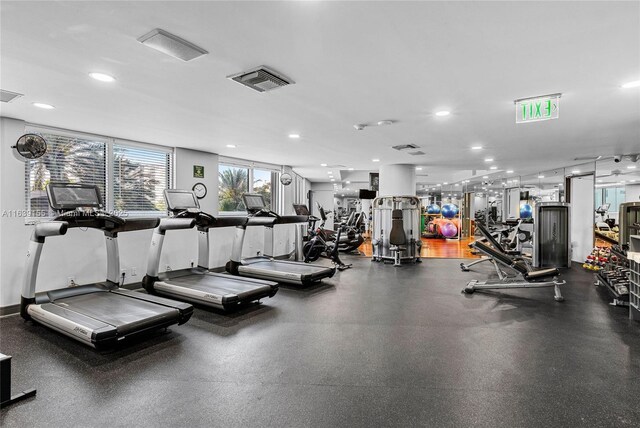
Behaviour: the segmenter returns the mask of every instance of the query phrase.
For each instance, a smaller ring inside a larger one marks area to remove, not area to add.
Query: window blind
[[[132,214],[141,214],[148,213],[156,215],[166,212],[166,204],[163,193],[164,189],[170,188],[171,176],[172,154],[163,149],[144,148],[137,145],[129,145],[117,142],[113,144],[113,191],[112,196],[114,209]]]
[[[50,209],[46,193],[46,186],[51,182],[64,182],[93,184],[99,187],[104,202],[107,196],[106,173],[106,157],[107,141],[96,138],[42,132],[37,129],[28,129],[27,132],[41,134],[47,142],[47,152],[41,158],[25,161],[26,215],[27,220],[42,217],[49,217],[56,214]]]

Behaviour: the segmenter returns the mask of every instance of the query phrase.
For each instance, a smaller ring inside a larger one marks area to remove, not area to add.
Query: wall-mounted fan
[[[19,155],[24,159],[30,160],[39,158],[45,154],[47,150],[47,145],[46,141],[42,136],[35,134],[25,134],[19,138],[14,146],[11,146],[15,151]]]

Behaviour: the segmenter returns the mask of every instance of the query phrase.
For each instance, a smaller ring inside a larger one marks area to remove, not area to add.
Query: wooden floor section
[[[455,259],[474,258],[478,258],[481,256],[473,254],[468,246],[468,244],[474,240],[473,238],[463,238],[459,240],[435,239],[430,239],[422,238],[421,258],[451,258]],[[367,257],[372,257],[372,249],[369,238],[366,238],[366,241],[360,246],[359,251]]]

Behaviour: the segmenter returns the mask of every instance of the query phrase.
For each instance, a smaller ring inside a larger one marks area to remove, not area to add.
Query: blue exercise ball
[[[450,219],[455,217],[458,213],[459,211],[458,207],[454,204],[444,204],[442,208],[442,215],[446,218]]]
[[[527,219],[532,218],[533,211],[531,205],[527,204],[522,204],[520,207],[520,218],[523,219]]]
[[[430,214],[439,214],[440,212],[440,207],[436,204],[431,204],[427,209],[427,213]]]

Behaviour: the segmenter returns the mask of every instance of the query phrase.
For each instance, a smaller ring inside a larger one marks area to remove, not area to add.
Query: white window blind
[[[171,186],[173,154],[172,148],[125,141],[32,125],[26,129],[27,132],[42,135],[47,142],[47,152],[41,158],[25,162],[26,218],[27,222],[32,222],[41,217],[52,217],[56,215],[49,207],[45,186],[51,182],[63,182],[93,184],[99,187],[103,201],[103,209],[109,211],[116,211],[117,215],[142,216],[146,215],[159,216],[167,215],[163,191]]]
[[[46,186],[51,182],[66,182],[98,185],[104,201],[107,196],[106,173],[106,158],[107,142],[98,138],[68,135],[60,133],[52,133],[42,132],[38,129],[28,129],[27,132],[41,134],[47,142],[47,152],[41,158],[25,161],[26,183],[26,198],[27,220],[39,217],[49,217],[56,214],[50,209],[46,193]]]
[[[166,206],[163,191],[170,187],[172,157],[171,153],[161,149],[145,148],[135,145],[122,144],[118,142],[113,144],[113,209],[133,214],[157,214],[166,212]]]

